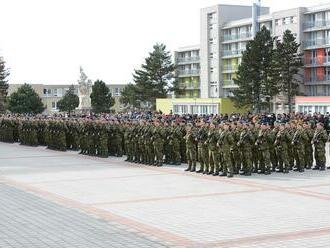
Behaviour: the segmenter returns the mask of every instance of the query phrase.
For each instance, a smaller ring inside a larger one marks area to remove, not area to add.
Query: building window
[[[49,96],[50,96],[52,92],[51,89],[45,89],[43,90],[44,94],[44,95]]]
[[[53,96],[57,96],[58,92],[57,94],[57,89],[53,89]]]
[[[120,96],[120,88],[114,88],[113,91],[113,96]]]
[[[58,109],[57,102],[52,102],[52,110],[57,110]]]
[[[282,26],[283,22],[282,19],[276,19],[275,21],[275,25],[278,26]]]
[[[175,105],[173,106],[174,114],[187,114],[188,112],[188,106],[186,105]]]
[[[63,90],[64,89],[61,88],[57,89],[57,95],[58,97],[62,97],[63,95]]]
[[[297,16],[292,16],[291,19],[291,23],[296,24],[297,22]]]
[[[288,17],[284,18],[284,24],[287,25],[291,23],[291,17]]]

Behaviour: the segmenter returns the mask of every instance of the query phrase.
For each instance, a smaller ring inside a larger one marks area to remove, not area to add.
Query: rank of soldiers
[[[328,140],[328,134],[324,129],[322,123],[317,123],[315,127],[308,123],[275,123],[272,128],[266,123],[258,124],[243,122],[229,122],[219,123],[215,121],[210,123],[200,120],[194,123],[186,123],[181,121],[141,120],[110,120],[39,118],[19,118],[7,116],[0,118],[0,142],[19,142],[23,145],[36,146],[41,145],[54,150],[64,151],[69,150],[80,151],[81,154],[102,157],[115,156],[120,157],[126,154],[128,162],[157,166],[162,166],[163,163],[177,165],[184,163],[188,164],[186,171],[201,173],[209,175],[233,177],[234,173],[248,176],[253,173],[266,174],[277,172],[287,173],[291,170],[302,172],[306,169],[326,170],[326,162],[325,147]],[[199,168],[195,167],[199,161]]]

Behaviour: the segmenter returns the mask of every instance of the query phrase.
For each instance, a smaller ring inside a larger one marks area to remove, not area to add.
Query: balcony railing
[[[179,70],[177,71],[179,76],[183,76],[194,75],[198,75],[200,74],[200,70],[198,69],[193,69],[189,70]]]
[[[234,82],[234,80],[224,80],[224,82],[223,86],[228,86],[226,87],[230,86],[234,86],[233,87],[237,86]]]
[[[179,84],[179,87],[182,89],[193,90],[197,89],[196,90],[200,88],[200,83],[191,83],[187,84],[183,83],[181,84]]]
[[[244,50],[245,49],[240,49],[238,50],[224,50],[223,52],[223,56],[230,56],[241,55],[241,54]]]
[[[330,81],[330,76],[326,76],[322,78],[312,77],[310,78],[305,80],[305,83],[314,83],[321,82]]]
[[[321,46],[326,45],[330,45],[330,38],[322,38],[320,39],[310,40],[306,40],[304,43],[304,47],[307,48],[305,47]]]
[[[223,71],[236,71],[238,69],[238,65],[223,65]]]
[[[304,27],[305,29],[316,28],[320,28],[328,26],[330,26],[330,20],[319,20],[317,21],[312,21],[306,22],[304,23]]]
[[[305,59],[305,65],[308,66],[321,66],[321,65],[330,63],[330,56],[324,56],[326,57],[313,58]]]
[[[228,35],[224,35],[224,41],[228,41],[235,40],[243,39],[252,38],[252,34],[251,32],[247,32],[245,33],[234,34]]]
[[[201,59],[200,58],[199,56],[196,56],[192,57],[178,57],[177,59],[177,63],[186,63],[193,62],[197,62]]]

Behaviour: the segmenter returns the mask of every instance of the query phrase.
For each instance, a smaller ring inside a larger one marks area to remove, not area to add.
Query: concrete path
[[[0,143],[0,247],[129,247],[270,247],[298,247],[330,247],[330,172],[308,171],[302,174],[298,173],[263,175],[255,175],[251,177],[237,177],[230,179],[183,172],[183,167],[152,167],[125,163],[123,159],[115,158],[104,159],[79,155],[75,153],[50,151],[42,147],[29,147],[12,144]]]

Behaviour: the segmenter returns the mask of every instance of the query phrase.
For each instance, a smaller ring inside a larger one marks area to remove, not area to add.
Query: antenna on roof
[[[256,1],[255,0],[252,6],[252,37],[256,37],[255,36],[258,30],[258,25],[257,21],[259,16],[260,16],[260,11],[261,1],[259,0]]]

